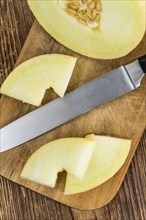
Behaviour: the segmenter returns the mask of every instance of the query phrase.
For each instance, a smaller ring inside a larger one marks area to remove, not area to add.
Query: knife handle
[[[138,59],[140,65],[145,75],[146,73],[146,55],[143,56],[139,58]]]

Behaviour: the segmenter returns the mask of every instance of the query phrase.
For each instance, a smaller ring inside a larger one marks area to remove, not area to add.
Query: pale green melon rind
[[[79,53],[93,58],[110,59],[121,57],[127,54],[135,48],[143,38],[145,31],[145,21],[146,23],[145,14],[145,1],[141,0],[131,1],[133,0],[124,0],[120,1],[110,0],[106,1],[102,0],[102,4],[103,10],[101,17],[100,30],[96,31],[93,31],[83,25],[79,24],[76,20],[63,11],[57,4],[57,0],[51,1],[39,0],[35,1],[27,0],[30,8],[39,22],[45,29],[49,33],[58,41],[67,47]]]
[[[67,174],[67,176],[65,188],[65,193],[66,195],[79,193],[87,191],[100,185],[109,179],[118,172],[118,171],[124,163],[128,155],[131,145],[131,140],[126,139],[122,139],[122,143],[120,138],[116,138],[105,136],[104,136],[89,135],[85,137],[93,140],[97,140],[97,144],[95,147],[95,149],[87,170],[84,176],[81,180],[77,180],[76,178],[69,174]],[[110,160],[107,158],[111,156]],[[105,143],[103,147],[103,144],[100,143]]]
[[[30,104],[38,106],[41,105],[42,100],[44,96],[46,90],[52,87],[59,96],[63,97],[67,87],[73,71],[77,58],[71,56],[59,54],[48,54],[46,55],[41,55],[30,59],[21,64],[12,71],[4,82],[0,90],[2,94],[6,95]]]

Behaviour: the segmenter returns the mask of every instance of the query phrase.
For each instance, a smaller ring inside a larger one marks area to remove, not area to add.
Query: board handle
[[[138,59],[140,65],[145,75],[146,73],[146,55],[143,56],[139,58]]]

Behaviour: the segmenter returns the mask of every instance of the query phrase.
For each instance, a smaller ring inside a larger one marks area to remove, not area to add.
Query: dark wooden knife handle
[[[140,65],[144,73],[146,74],[146,55],[143,56],[139,58],[138,59]]]

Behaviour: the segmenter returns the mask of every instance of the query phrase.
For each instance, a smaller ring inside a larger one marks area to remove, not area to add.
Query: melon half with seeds
[[[70,49],[79,53],[85,55],[89,57],[105,59],[109,59],[121,57],[127,54],[135,48],[143,38],[145,30],[145,24],[146,4],[144,0],[75,0],[28,0],[28,3],[33,13],[39,22],[45,29],[49,33],[58,41]]]
[[[74,57],[65,55],[57,54],[50,54],[38,56],[28,60],[21,64],[12,71],[7,78],[3,84],[0,91],[3,94],[14,98],[33,105],[40,106],[45,93],[47,89],[52,88],[59,96],[63,97],[67,87],[70,79],[77,59]]]

